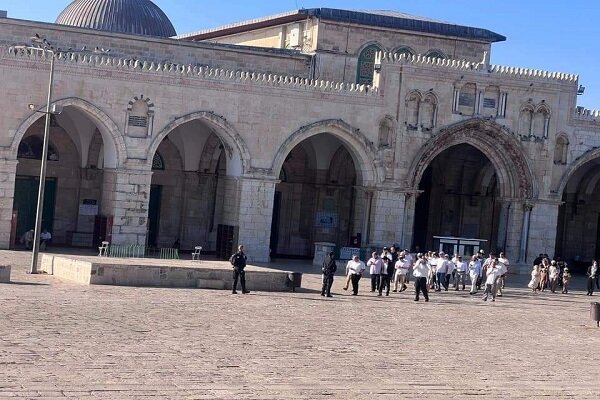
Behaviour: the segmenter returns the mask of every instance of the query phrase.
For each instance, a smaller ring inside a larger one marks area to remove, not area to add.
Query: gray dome
[[[162,37],[171,37],[177,35],[173,25],[163,11],[150,0],[75,0],[61,12],[56,21],[57,24],[114,32]]]

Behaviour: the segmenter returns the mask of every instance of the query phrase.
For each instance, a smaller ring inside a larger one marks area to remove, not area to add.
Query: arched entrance
[[[313,257],[313,242],[327,242],[347,244],[355,229],[353,217],[354,191],[357,177],[355,165],[349,153],[339,140],[329,134],[321,134],[305,140],[291,150],[282,167],[280,175],[280,183],[276,184],[270,247],[273,256]]]
[[[571,265],[582,270],[594,259],[600,259],[600,153],[596,150],[581,157],[564,175],[558,191],[561,195],[562,204],[559,209],[555,255],[564,259]]]
[[[498,226],[500,211],[497,202],[499,195],[498,181],[494,167],[488,158],[479,149],[467,144],[459,144],[446,149],[433,160],[425,171],[418,188],[422,193],[417,200],[415,211],[415,221],[413,245],[423,249],[434,249],[434,237],[438,236],[482,239],[494,245],[498,240]],[[488,244],[484,248],[491,248]]]
[[[83,247],[93,247],[103,240],[106,233],[105,227],[99,222],[103,190],[104,168],[116,168],[124,157],[125,149],[114,138],[116,128],[110,119],[90,104],[80,99],[63,99],[55,103],[64,107],[62,113],[51,117],[49,136],[49,147],[42,227],[49,230],[53,236],[53,244]],[[26,230],[34,229],[45,118],[42,114],[32,114],[18,129],[12,147],[18,162],[16,170],[15,188],[13,206],[13,226],[17,228],[11,233],[18,240]]]
[[[351,238],[365,229],[366,197],[365,193],[357,188],[376,184],[382,174],[374,165],[375,151],[370,142],[357,130],[340,120],[324,120],[305,126],[293,134],[283,143],[274,161],[273,171],[278,173],[280,181],[275,188],[270,249],[273,256],[308,258],[313,257],[315,242],[330,242],[344,246],[349,245]]]
[[[247,151],[239,136],[225,120],[210,112],[199,112],[177,119],[162,130],[150,148],[152,175],[148,209],[147,244],[151,247],[178,247],[187,251],[199,245],[203,247],[203,251],[215,252],[219,255],[230,254],[236,239],[218,234],[223,230],[230,232],[238,225],[237,212],[232,212],[238,205],[232,204],[236,199],[236,179],[244,172]]]
[[[408,176],[409,188],[422,191],[415,205],[415,215],[413,231],[413,246],[432,248],[433,236],[450,234],[466,237],[475,235],[477,239],[488,240],[485,250],[511,249],[513,258],[526,258],[524,252],[527,248],[527,234],[523,235],[510,225],[516,225],[521,229],[524,223],[523,204],[536,196],[536,189],[530,168],[520,143],[512,134],[491,120],[474,118],[445,128],[423,146],[415,158]]]

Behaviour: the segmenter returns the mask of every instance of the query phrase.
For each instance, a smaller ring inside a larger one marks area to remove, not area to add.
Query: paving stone
[[[574,277],[573,292],[567,295],[546,293],[533,294],[526,286],[526,277],[510,276],[505,296],[492,303],[463,292],[432,293],[430,303],[413,303],[411,291],[380,298],[366,291],[368,278],[361,281],[362,290],[357,298],[341,290],[343,277],[336,277],[332,300],[319,296],[319,269],[309,264],[290,264],[304,271],[303,289],[295,293],[254,292],[249,295],[231,295],[228,291],[98,286],[91,287],[73,284],[45,275],[27,275],[30,253],[0,251],[1,259],[13,265],[13,284],[0,284],[0,398],[146,399],[151,398],[188,399],[265,399],[470,398],[481,395],[494,399],[527,399],[543,397],[562,399],[597,399],[600,392],[597,377],[600,373],[600,331],[589,318],[590,298],[583,295],[583,277]]]

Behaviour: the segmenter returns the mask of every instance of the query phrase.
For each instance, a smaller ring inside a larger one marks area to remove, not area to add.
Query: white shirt
[[[468,266],[466,262],[464,261],[458,261],[456,264],[456,271],[459,272],[467,272],[468,268]]]
[[[469,266],[470,275],[477,276],[481,275],[481,263],[479,259],[474,260],[476,261],[470,261]]]
[[[43,232],[40,234],[40,238],[43,240],[50,240],[52,238],[52,234],[51,236],[50,232]]]
[[[368,260],[367,264],[370,268],[370,273],[371,275],[376,274],[381,274],[384,264],[383,260],[380,258],[375,258],[373,257]]]
[[[499,275],[498,272],[498,268],[487,267],[489,268],[487,270],[486,285],[493,285]]]
[[[453,268],[453,264],[451,261],[447,260],[442,260],[438,261],[436,273],[443,273],[447,274],[451,273]]]
[[[503,257],[499,257],[498,260],[499,263],[503,264],[506,270],[505,274],[508,270],[509,266],[509,260],[507,258]]]
[[[352,260],[349,260],[346,266],[346,270],[347,274],[349,273],[353,275],[356,274],[362,274],[362,273],[366,268],[364,262],[360,261],[360,260],[356,262]]]
[[[401,259],[396,262],[395,267],[397,274],[402,275],[406,275],[411,265],[410,261],[407,261],[406,258],[402,259]]]
[[[559,273],[559,269],[557,265],[551,265],[549,269],[549,273],[550,279],[554,279],[558,277]]]
[[[429,272],[429,265],[425,261],[421,259],[422,260],[417,260],[414,266],[413,267],[413,276],[418,278],[423,277],[427,277]]]

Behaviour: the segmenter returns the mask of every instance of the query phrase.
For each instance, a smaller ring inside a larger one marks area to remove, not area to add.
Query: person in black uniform
[[[323,278],[322,289],[321,296],[333,297],[331,294],[331,288],[333,283],[335,272],[337,271],[337,267],[334,256],[334,252],[330,252],[325,258],[322,268]]]
[[[389,259],[391,258],[383,257],[384,266],[381,272],[380,277],[379,293],[378,296],[382,296],[382,293],[385,287],[386,290],[386,296],[389,296],[390,290],[390,286],[391,280],[395,273],[395,264]]]
[[[247,259],[247,257],[244,252],[244,248],[243,244],[238,246],[238,251],[230,257],[230,261],[233,266],[233,283],[232,294],[237,294],[237,288],[238,278],[239,278],[243,294],[247,294],[251,292],[246,289],[245,270]]]

